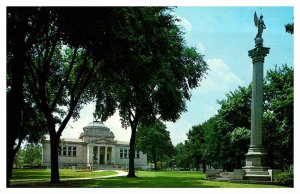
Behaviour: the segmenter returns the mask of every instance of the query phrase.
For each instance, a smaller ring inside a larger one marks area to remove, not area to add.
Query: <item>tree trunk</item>
[[[129,157],[129,171],[127,177],[132,178],[132,177],[136,177],[135,172],[134,165],[135,149],[136,132],[137,124],[136,122],[131,122],[130,125],[131,123],[131,128],[132,132],[130,140],[130,144]]]
[[[57,134],[55,128],[55,124],[54,119],[50,111],[45,111],[44,113],[46,118],[50,136],[50,149],[51,167],[51,183],[58,183],[60,182],[59,177],[58,155],[58,151],[59,141],[60,135]]]
[[[10,145],[10,148],[7,148],[7,180],[6,184],[7,182],[7,186],[8,188],[10,184],[10,180],[12,177],[12,172],[14,157],[11,147]],[[8,142],[7,144],[9,144]]]
[[[11,70],[11,80],[12,78],[11,90],[7,97],[7,155],[7,187],[9,186],[11,177],[12,177],[12,173],[13,163],[16,152],[14,149],[15,142],[18,136],[18,132],[21,128],[21,113],[23,105],[23,91],[24,77],[25,55],[25,45],[21,35],[20,36],[20,44],[15,48],[14,52],[15,58],[10,65],[12,65]]]
[[[160,154],[160,170],[164,169],[163,168],[163,164],[162,159],[163,161],[162,156],[162,151]]]
[[[207,161],[203,160],[203,173],[206,173],[206,162]]]
[[[60,182],[59,178],[58,157],[58,152],[59,138],[55,133],[51,135],[50,136],[50,141],[51,159],[51,183],[58,183]]]
[[[157,157],[155,151],[153,154],[154,167],[155,171],[159,170],[157,168]]]

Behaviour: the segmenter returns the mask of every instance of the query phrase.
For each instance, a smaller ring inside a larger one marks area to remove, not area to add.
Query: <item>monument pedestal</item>
[[[271,180],[271,176],[269,174],[269,168],[270,167],[266,166],[266,153],[264,148],[263,147],[253,146],[254,147],[250,147],[247,154],[246,155],[246,166],[242,168],[245,172],[243,180],[254,180],[269,181]]]

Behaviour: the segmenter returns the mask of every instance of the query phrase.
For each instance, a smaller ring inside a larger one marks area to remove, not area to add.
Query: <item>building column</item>
[[[242,168],[245,170],[246,175],[245,175],[247,179],[251,179],[251,177],[255,177],[255,175],[268,175],[268,167],[266,167],[266,153],[265,149],[263,145],[263,127],[262,123],[263,117],[263,69],[264,59],[269,52],[269,48],[263,47],[263,39],[258,37],[255,41],[256,47],[248,52],[248,55],[252,58],[253,68],[252,92],[251,113],[251,144],[247,154],[246,155],[246,166]]]
[[[89,161],[89,146],[88,143],[86,147],[87,151],[86,154],[87,152],[86,157],[86,162],[88,165]]]
[[[107,148],[108,147],[104,146],[105,149],[103,150],[105,150],[104,155],[104,163],[106,166],[107,162]]]
[[[116,158],[115,153],[116,153],[115,150],[115,146],[112,146],[111,157],[111,164],[115,165],[113,164],[117,163],[115,161],[115,156]]]
[[[91,167],[91,164],[93,160],[93,153],[90,153],[94,150],[91,149],[91,145],[87,144],[87,166],[90,167]]]

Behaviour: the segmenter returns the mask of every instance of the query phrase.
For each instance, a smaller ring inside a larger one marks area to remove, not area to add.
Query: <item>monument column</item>
[[[266,153],[265,149],[263,145],[263,122],[262,124],[263,118],[263,69],[264,59],[269,52],[269,48],[263,46],[263,40],[260,36],[255,39],[255,48],[249,51],[248,52],[248,56],[252,58],[253,68],[252,92],[251,113],[251,141],[250,147],[246,156],[246,166],[242,168],[245,170],[245,174],[244,179],[268,179],[268,168],[266,165]]]
[[[263,143],[263,132],[262,128],[263,110],[263,68],[264,60],[265,56],[269,53],[269,48],[263,47],[261,38],[257,38],[255,42],[256,42],[256,48],[253,49],[249,51],[248,55],[252,58],[253,66],[252,92],[251,115],[251,146],[249,147],[261,147]]]
[[[268,171],[269,169],[266,164],[266,151],[263,145],[263,87],[263,69],[264,59],[269,53],[270,48],[263,47],[263,40],[262,36],[263,30],[267,28],[264,23],[262,14],[258,19],[255,11],[254,16],[254,23],[258,30],[256,37],[254,38],[255,42],[255,48],[249,51],[248,52],[248,56],[251,57],[253,65],[252,93],[251,112],[251,132],[250,147],[246,156],[246,166],[243,167],[243,179],[250,180],[262,180],[267,181],[271,180],[271,178]],[[239,177],[238,171],[236,171],[236,177]]]

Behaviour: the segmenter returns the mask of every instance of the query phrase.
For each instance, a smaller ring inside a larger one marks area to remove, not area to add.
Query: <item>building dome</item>
[[[80,138],[82,138],[84,136],[95,137],[110,138],[114,138],[114,136],[113,132],[109,131],[111,130],[101,122],[99,121],[94,121],[90,123],[87,126],[83,127],[83,133],[81,133]]]
[[[85,130],[91,128],[105,128],[109,130],[109,128],[105,126],[102,122],[98,121],[94,121],[88,124],[88,125],[83,128]]]

